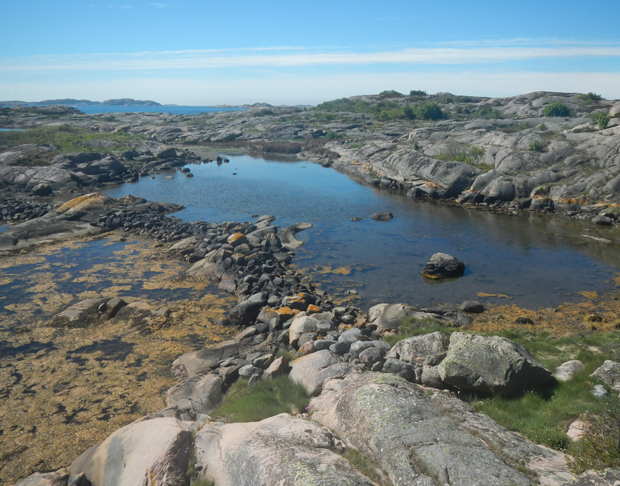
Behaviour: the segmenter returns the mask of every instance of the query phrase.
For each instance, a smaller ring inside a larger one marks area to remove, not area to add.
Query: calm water
[[[240,111],[245,110],[240,108],[226,108],[203,106],[134,106],[80,105],[74,106],[81,111],[87,114],[114,113],[132,113],[136,112],[151,113],[189,114],[194,115],[219,111]]]
[[[327,267],[344,273],[324,273],[314,279],[326,290],[357,289],[364,307],[381,301],[402,302],[422,305],[479,298],[478,293],[509,295],[514,303],[532,308],[553,306],[578,298],[577,291],[604,291],[612,288],[620,266],[620,254],[617,243],[607,244],[585,239],[582,234],[614,239],[616,230],[537,214],[526,214],[513,217],[426,202],[417,202],[407,197],[360,185],[334,170],[308,162],[275,162],[243,156],[233,156],[229,163],[218,166],[214,163],[189,166],[195,177],[187,179],[183,174],[161,175],[105,192],[115,198],[129,193],[149,199],[183,204],[187,208],[176,215],[187,221],[202,220],[215,222],[251,220],[251,214],[271,214],[278,218],[275,223],[284,226],[298,222],[311,222],[315,227],[297,235],[307,243],[297,253],[294,263],[301,268]],[[431,255],[437,252],[449,253],[468,264],[464,278],[439,284],[428,282],[420,276],[420,271]],[[389,222],[376,222],[369,218],[376,211],[391,211],[395,218]],[[504,298],[485,297],[480,300],[491,302],[507,302]],[[349,221],[353,217],[364,218],[359,222]]]

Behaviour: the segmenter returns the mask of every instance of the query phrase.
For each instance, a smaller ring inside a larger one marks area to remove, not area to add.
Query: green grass
[[[596,94],[592,92],[590,92],[586,94],[581,94],[577,96],[576,97],[576,98],[585,102],[588,102],[599,101],[603,99],[601,95]]]
[[[335,451],[344,458],[358,471],[364,476],[380,486],[392,486],[392,483],[379,473],[381,466],[375,457],[368,453],[362,453],[356,449],[348,448],[343,452]]]
[[[411,337],[427,334],[438,331],[443,333],[448,337],[455,329],[446,326],[446,322],[434,318],[428,317],[420,319],[412,317],[409,317],[404,319],[398,329],[398,334],[385,336],[383,340],[392,346],[402,340]]]
[[[490,169],[489,165],[482,163],[485,151],[483,147],[474,146],[470,147],[461,147],[457,145],[452,145],[443,150],[436,158],[440,160],[449,161],[455,161],[471,165],[486,172]]]
[[[544,143],[537,140],[533,140],[529,145],[529,149],[532,151],[539,152],[543,152],[545,146]]]
[[[103,152],[109,152],[115,150],[125,150],[129,148],[131,143],[142,140],[140,137],[122,132],[110,133],[105,133],[93,132],[89,130],[65,125],[54,127],[45,127],[22,131],[0,132],[0,147],[7,147],[24,144],[50,144],[57,145],[61,150],[45,155],[51,159],[56,153],[71,152],[86,152],[90,151]],[[118,146],[108,149],[95,147],[82,146],[78,144],[90,140],[104,140],[117,142]]]
[[[598,112],[594,112],[590,114],[590,118],[593,123],[597,124],[599,130],[603,130],[607,128],[610,120],[609,113],[600,111]]]
[[[290,413],[295,414],[301,412],[308,404],[308,396],[304,387],[293,381],[286,375],[271,379],[261,380],[250,388],[247,380],[240,380],[233,384],[224,398],[222,405],[210,415],[215,418],[222,418],[230,422],[255,422],[282,413]]]

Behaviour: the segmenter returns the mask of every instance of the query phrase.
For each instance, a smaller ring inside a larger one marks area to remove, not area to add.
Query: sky
[[[239,104],[261,102],[276,104],[316,104],[327,100],[394,89],[403,93],[414,90],[494,97],[511,96],[535,91],[594,92],[608,99],[620,99],[620,1],[534,0],[509,1],[464,0],[329,0],[217,0],[107,0],[2,0],[3,23],[0,32],[0,100],[38,101],[47,99],[74,98],[101,101],[113,98],[149,99],[165,104],[192,105]]]

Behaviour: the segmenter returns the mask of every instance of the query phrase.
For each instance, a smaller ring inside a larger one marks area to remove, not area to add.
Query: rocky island
[[[314,108],[254,106],[242,111],[187,115],[140,113],[88,115],[64,106],[0,108],[0,128],[24,130],[0,133],[0,219],[10,227],[0,233],[1,268],[40,266],[41,273],[30,279],[38,304],[11,303],[10,288],[19,274],[2,275],[6,316],[2,329],[0,482],[23,485],[329,485],[566,485],[615,484],[620,480],[618,434],[620,376],[618,291],[600,297],[584,290],[586,300],[539,311],[470,301],[426,307],[410,303],[384,302],[365,309],[329,295],[292,264],[302,243],[295,235],[311,226],[302,222],[282,228],[274,225],[275,215],[258,215],[246,222],[185,222],[172,216],[179,206],[131,196],[115,199],[100,193],[104,188],[178,170],[190,177],[192,163],[227,164],[226,153],[280,154],[318,163],[345,173],[353,180],[414,198],[504,214],[537,211],[610,228],[609,244],[616,244],[620,201],[620,102],[604,100],[596,95],[540,92],[509,98],[485,98],[413,91],[408,95],[392,91],[325,102]],[[461,278],[466,265],[449,255],[437,252],[422,270],[425,279]],[[115,248],[96,272],[76,273],[80,262],[62,263],[58,255],[84,252],[96,245]],[[72,294],[61,290],[61,282],[89,283],[99,279],[104,285]],[[376,224],[389,224],[391,213],[377,213]],[[62,278],[52,277],[52,266],[63,266]],[[144,291],[130,296],[137,281]]]

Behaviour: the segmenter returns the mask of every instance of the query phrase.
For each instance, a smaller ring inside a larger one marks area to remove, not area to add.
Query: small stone
[[[609,396],[609,392],[606,390],[604,386],[600,385],[594,385],[592,389],[591,388],[591,393],[594,397],[599,398],[604,398]]]
[[[390,212],[377,212],[372,215],[371,218],[376,221],[391,221],[394,217],[392,213]]]

